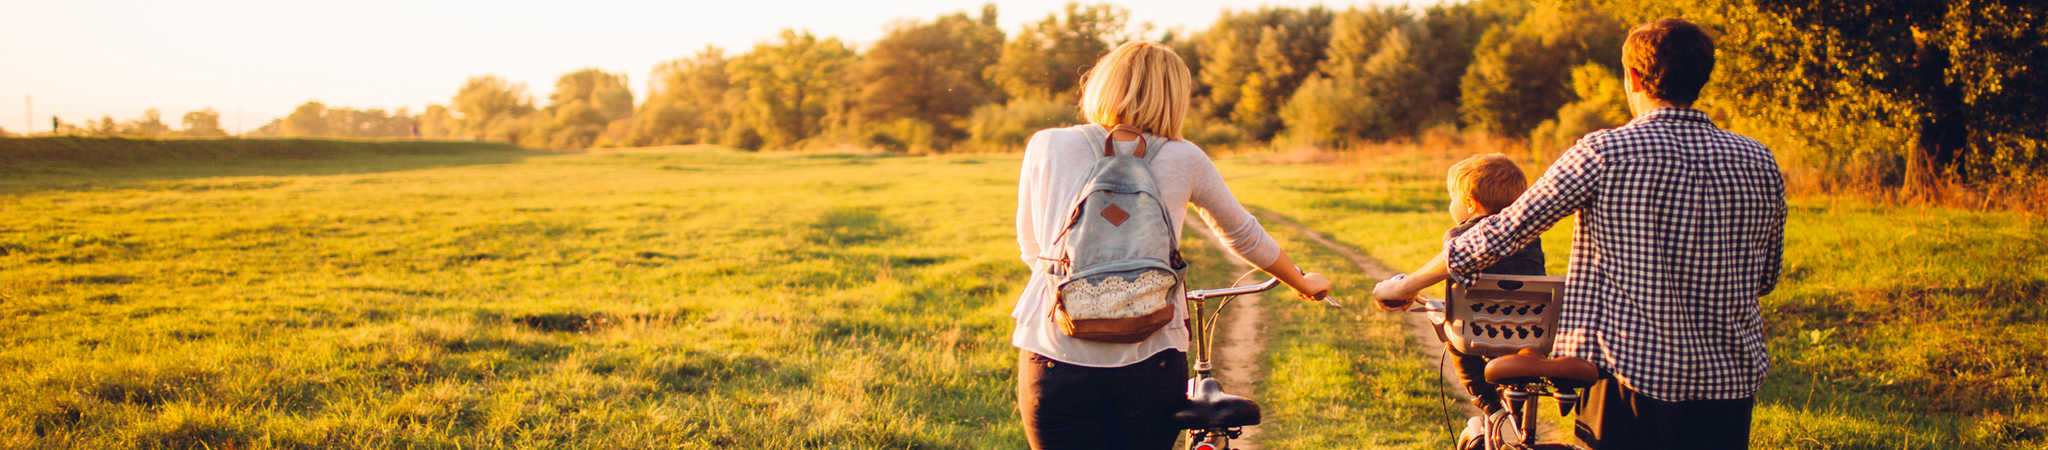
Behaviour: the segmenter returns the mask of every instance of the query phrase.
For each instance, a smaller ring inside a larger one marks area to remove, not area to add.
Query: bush
[[[1605,121],[1597,111],[1577,103],[1564,106],[1558,112],[1558,118],[1542,121],[1530,134],[1530,148],[1540,160],[1556,156],[1572,146],[1583,136],[1597,130],[1614,127],[1616,124]]]
[[[883,124],[865,129],[861,141],[868,146],[880,148],[894,152],[911,152],[924,153],[934,151],[936,128],[929,123],[911,118],[901,118]]]
[[[1182,130],[1183,138],[1203,148],[1218,148],[1243,144],[1246,140],[1245,133],[1239,128],[1229,122],[1197,114],[1191,110]]]
[[[1540,156],[1561,154],[1581,137],[1593,131],[1619,126],[1629,119],[1621,81],[1608,67],[1597,63],[1586,63],[1571,69],[1571,83],[1577,100],[1560,107],[1555,118],[1543,121],[1531,131],[1531,149]]]
[[[1019,99],[1000,105],[984,105],[975,109],[968,122],[969,145],[981,149],[1011,149],[1020,148],[1027,143],[1032,134],[1043,129],[1070,125],[1080,121],[1077,106],[1068,103],[1049,100],[1031,100]]]
[[[1275,144],[1293,148],[1299,146],[1326,148],[1344,147],[1384,120],[1379,110],[1372,107],[1373,102],[1357,83],[1319,77],[1306,81],[1281,110],[1281,116],[1287,127],[1285,132]]]
[[[753,151],[761,150],[765,146],[765,141],[761,134],[751,127],[742,125],[727,128],[721,137],[719,144],[738,149]]]

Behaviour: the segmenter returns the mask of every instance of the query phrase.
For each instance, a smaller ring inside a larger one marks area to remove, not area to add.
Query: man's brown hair
[[[1707,81],[1714,65],[1714,52],[1712,40],[1701,28],[1683,19],[1666,18],[1637,25],[1629,33],[1623,47],[1623,64],[1625,68],[1634,70],[1641,75],[1641,86],[1651,97],[1680,105],[1689,105],[1699,98],[1699,92]]]
[[[1503,154],[1493,153],[1472,156],[1455,164],[1450,168],[1448,180],[1450,195],[1463,196],[1487,209],[1487,213],[1497,213],[1513,203],[1527,188],[1526,176],[1514,162]]]

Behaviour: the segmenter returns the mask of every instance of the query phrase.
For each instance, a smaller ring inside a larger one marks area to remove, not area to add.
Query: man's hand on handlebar
[[[1402,311],[1407,309],[1411,304],[1419,299],[1419,290],[1410,290],[1407,285],[1406,274],[1398,274],[1390,278],[1379,282],[1373,290],[1373,297],[1379,308],[1389,311]]]

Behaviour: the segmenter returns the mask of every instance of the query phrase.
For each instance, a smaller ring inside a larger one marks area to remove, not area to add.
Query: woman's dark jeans
[[[1018,402],[1026,434],[1034,449],[1168,449],[1173,446],[1179,430],[1169,416],[1187,403],[1184,391],[1187,374],[1185,352],[1166,350],[1138,363],[1116,368],[1093,368],[1062,363],[1028,351],[1020,352],[1018,371]]]

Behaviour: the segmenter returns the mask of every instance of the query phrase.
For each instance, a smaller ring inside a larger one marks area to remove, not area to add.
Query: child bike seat
[[[1578,357],[1549,358],[1525,348],[1516,354],[1500,357],[1488,363],[1484,371],[1485,380],[1490,383],[1509,385],[1540,383],[1547,379],[1556,386],[1567,388],[1577,388],[1589,386],[1599,378],[1598,369],[1592,364]]]
[[[1450,283],[1444,305],[1446,317],[1437,330],[1444,334],[1452,348],[1463,354],[1488,357],[1510,355],[1524,348],[1547,354],[1553,342],[1562,306],[1560,299],[1565,279],[1561,276],[1534,276],[1487,274],[1476,274],[1472,284]]]
[[[1222,392],[1219,382],[1212,378],[1205,378],[1189,388],[1189,405],[1173,414],[1172,419],[1183,428],[1192,429],[1240,427],[1259,424],[1261,420],[1260,408],[1252,401],[1243,397]]]

